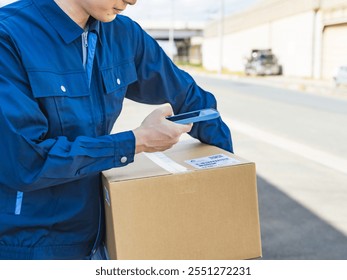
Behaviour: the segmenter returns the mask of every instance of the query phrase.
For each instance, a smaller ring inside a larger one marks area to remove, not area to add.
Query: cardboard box
[[[135,259],[139,260],[154,259],[186,260],[221,259],[250,259],[262,257],[257,194],[255,164],[240,158],[219,148],[191,141],[185,141],[178,144],[171,149],[163,153],[147,154],[142,153],[136,156],[135,162],[123,168],[112,169],[104,172],[103,181],[104,186],[106,218],[106,246],[111,259]]]

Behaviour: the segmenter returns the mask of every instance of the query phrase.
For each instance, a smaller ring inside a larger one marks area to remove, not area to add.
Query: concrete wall
[[[223,68],[233,72],[239,72],[244,70],[245,57],[249,56],[251,49],[264,49],[271,48],[284,66],[283,70],[285,75],[300,76],[310,76],[312,73],[312,32],[314,24],[314,16],[313,12],[308,12],[292,16],[272,22],[268,22],[248,29],[225,35],[223,39]],[[203,65],[210,70],[217,70],[219,66],[219,60],[215,58],[218,56],[217,52],[220,42],[218,37],[209,37],[204,39],[203,48]]]
[[[226,17],[224,21],[224,30],[225,34],[232,33],[252,28],[256,26],[288,17],[316,9],[319,2],[318,0],[262,0],[258,4],[243,12],[238,14],[234,14]],[[204,31],[205,37],[209,37],[218,36],[218,27],[220,22],[217,20],[207,25]]]
[[[252,49],[262,49],[269,48],[269,29],[268,25],[263,25],[247,30],[243,32],[237,32],[233,34],[225,36],[224,44],[223,48],[224,52],[223,59],[223,67],[231,71],[235,71],[239,72],[244,70],[245,57],[248,57]]]
[[[291,76],[300,76],[309,77],[312,73],[312,53],[313,44],[312,40],[314,24],[314,12],[307,12],[289,17],[270,23],[270,27],[269,29],[271,33],[270,46],[279,59],[280,62],[283,66],[283,74]]]
[[[344,6],[347,6],[346,0],[321,0],[321,7],[322,9],[333,8]]]

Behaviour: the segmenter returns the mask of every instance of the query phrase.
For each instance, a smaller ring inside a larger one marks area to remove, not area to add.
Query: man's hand
[[[165,105],[155,110],[145,118],[141,125],[133,131],[136,139],[136,153],[145,152],[150,152],[163,151],[170,148],[178,142],[181,135],[190,131],[192,127],[192,124],[186,125],[177,124],[166,119],[167,116],[170,116],[174,113],[170,105]]]

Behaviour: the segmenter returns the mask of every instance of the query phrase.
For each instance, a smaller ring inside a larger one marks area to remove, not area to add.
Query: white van
[[[336,71],[335,75],[333,77],[335,84],[336,88],[337,87],[341,85],[347,85],[347,67],[345,64],[344,66],[340,66]]]

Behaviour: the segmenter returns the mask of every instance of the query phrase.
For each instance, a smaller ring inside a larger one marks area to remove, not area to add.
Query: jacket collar
[[[84,30],[67,15],[53,0],[32,0],[41,13],[42,15],[51,25],[58,33],[64,41],[64,42],[68,44],[80,37]],[[99,34],[100,22],[93,18],[89,18],[89,31],[93,31]]]

